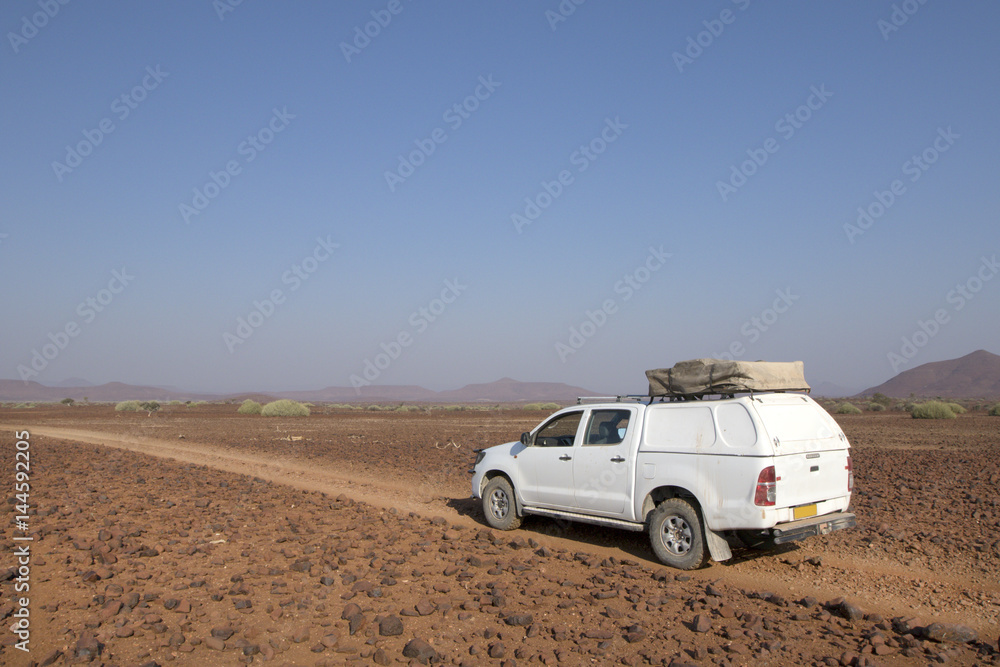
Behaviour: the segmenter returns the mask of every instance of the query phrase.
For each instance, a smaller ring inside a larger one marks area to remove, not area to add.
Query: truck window
[[[591,415],[584,442],[584,446],[599,445],[617,445],[623,441],[628,425],[631,412],[627,410],[594,410]]]
[[[573,447],[576,433],[582,416],[582,411],[577,411],[560,416],[548,422],[539,429],[534,442],[535,446],[548,447]]]

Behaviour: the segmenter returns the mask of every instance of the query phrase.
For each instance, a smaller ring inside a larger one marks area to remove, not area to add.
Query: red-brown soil
[[[316,409],[309,418],[278,419],[236,415],[234,404],[168,408],[152,415],[115,413],[109,405],[0,410],[3,454],[0,477],[14,507],[15,430],[31,432],[30,592],[15,594],[14,519],[2,523],[0,614],[8,628],[19,596],[29,595],[31,653],[18,652],[8,629],[0,638],[1,664],[222,665],[268,661],[281,665],[406,664],[412,660],[458,664],[928,664],[999,664],[1000,604],[1000,419],[971,413],[954,420],[928,422],[896,413],[838,417],[853,445],[858,528],[766,552],[737,551],[733,560],[687,574],[664,568],[655,559],[643,535],[535,519],[509,534],[488,530],[468,485],[472,449],[512,440],[545,414],[512,410],[403,413]],[[957,624],[975,632],[976,639],[941,636]]]

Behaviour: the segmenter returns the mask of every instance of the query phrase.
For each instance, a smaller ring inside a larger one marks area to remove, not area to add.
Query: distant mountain
[[[0,379],[0,401],[9,401],[57,402],[68,397],[80,402],[85,396],[89,401],[100,402],[130,400],[197,400],[220,398],[219,396],[167,390],[162,388],[145,386],[138,386],[115,382],[98,385],[72,387],[46,386],[33,381],[7,380]]]
[[[87,387],[94,386],[94,383],[93,383],[81,378],[73,377],[74,378],[69,378],[53,385],[53,387],[75,388],[76,387]]]
[[[870,395],[879,392],[891,397],[904,398],[913,395],[920,397],[969,398],[989,398],[1000,397],[1000,356],[984,350],[977,351],[956,359],[927,363],[901,373],[882,384],[865,390],[861,395]]]
[[[128,400],[229,400],[287,398],[299,401],[333,403],[364,402],[432,402],[455,403],[490,402],[572,402],[579,396],[594,395],[593,391],[560,383],[532,382],[520,382],[507,377],[492,383],[466,385],[460,389],[438,392],[416,385],[375,385],[363,387],[357,390],[352,387],[328,387],[317,390],[277,392],[243,392],[225,395],[188,392],[182,389],[132,385],[116,382],[99,385],[69,387],[43,385],[32,381],[0,380],[0,402],[57,402],[68,397],[80,402],[84,397],[93,402],[102,402]]]
[[[447,402],[472,402],[477,401],[500,402],[528,402],[551,401],[564,402],[575,401],[577,397],[596,395],[593,391],[560,383],[534,382],[520,382],[507,377],[491,383],[481,384],[470,384],[456,390],[438,392],[437,400]]]
[[[404,401],[436,401],[437,392],[419,386],[409,385],[373,385],[356,389],[352,387],[327,387],[321,390],[281,392],[271,392],[276,396],[300,401],[344,403],[362,401],[383,402]]]

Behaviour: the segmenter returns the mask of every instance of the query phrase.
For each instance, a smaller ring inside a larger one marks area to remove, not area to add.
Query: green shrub
[[[261,412],[262,416],[268,417],[277,416],[285,417],[302,416],[307,416],[311,413],[308,407],[296,401],[288,399],[281,399],[267,404],[262,407]]]
[[[151,413],[160,409],[160,404],[156,401],[144,401],[139,404],[141,409],[150,413]]]
[[[946,403],[938,401],[929,401],[914,406],[912,412],[912,417],[920,419],[952,419],[956,417],[950,406]]]
[[[70,398],[65,398],[63,399],[62,399],[61,403],[67,405],[67,406],[71,406],[75,403],[74,399]]]
[[[27,403],[21,402],[23,403],[18,403],[12,407],[19,409],[23,409],[30,408],[34,407],[34,403]]]
[[[558,404],[549,402],[550,403],[529,403],[524,406],[524,409],[529,410],[557,410],[561,408]]]
[[[138,412],[142,411],[139,401],[133,400],[118,402],[115,407],[115,411],[128,412]]]
[[[958,403],[952,402],[948,402],[947,404],[954,414],[957,415],[963,414],[967,412],[966,408]]]
[[[870,402],[867,407],[868,410],[873,412],[884,411],[887,407],[881,403],[874,402]]]
[[[1000,403],[997,403],[990,408],[988,412],[988,416],[1000,416]]]
[[[861,414],[862,412],[859,408],[848,402],[846,402],[839,405],[836,409],[836,414]]]
[[[888,407],[893,403],[893,399],[880,392],[876,392],[872,397],[872,402],[880,404],[884,407]]]
[[[259,403],[250,399],[246,399],[237,410],[238,414],[249,415],[257,415],[262,413],[262,405]]]

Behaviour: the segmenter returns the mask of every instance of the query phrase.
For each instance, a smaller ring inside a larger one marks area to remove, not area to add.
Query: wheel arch
[[[701,504],[697,496],[684,487],[673,485],[664,485],[651,490],[644,498],[641,508],[641,517],[643,521],[648,523],[650,515],[657,506],[665,500],[672,498],[682,498],[691,502],[694,508],[698,513],[703,525],[705,520]]]
[[[510,485],[513,491],[515,510],[515,515],[519,517],[523,517],[522,504],[519,495],[519,489],[509,474],[504,470],[493,469],[483,474],[480,486],[480,496],[483,496],[484,489],[495,477],[504,477]]]

